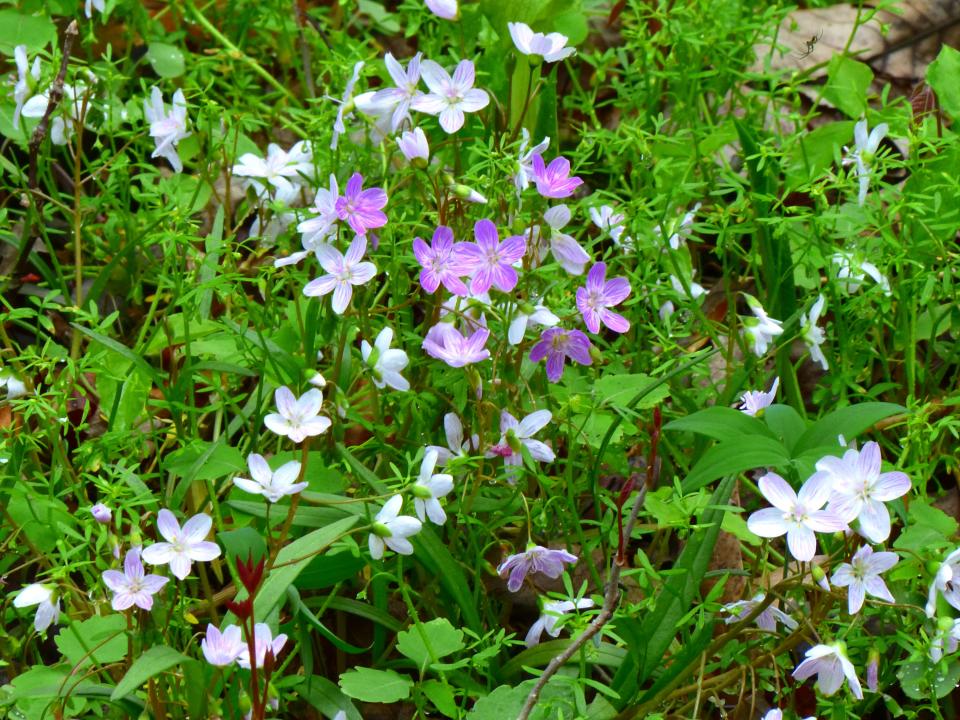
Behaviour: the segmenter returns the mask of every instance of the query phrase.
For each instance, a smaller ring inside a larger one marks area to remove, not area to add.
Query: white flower
[[[409,516],[398,515],[403,505],[401,495],[395,495],[386,502],[375,518],[371,534],[368,539],[368,546],[372,559],[382,559],[386,546],[399,554],[408,555],[413,554],[413,547],[407,538],[420,532],[422,525],[421,521]]]
[[[690,211],[685,214],[678,225],[675,219],[668,224],[668,231],[671,232],[668,241],[670,248],[674,250],[679,250],[684,240],[687,239],[692,231],[693,222],[697,212],[702,204],[698,202]],[[664,231],[661,225],[657,225],[652,232],[657,235],[662,235]]]
[[[448,447],[432,446],[427,446],[426,453],[436,452],[438,456],[438,463],[443,466],[452,458],[466,457],[470,450],[476,450],[479,446],[479,438],[477,434],[472,435],[469,441],[464,440],[461,419],[454,413],[447,413],[444,417],[445,434]]]
[[[201,513],[192,517],[181,527],[172,512],[167,509],[161,509],[158,514],[158,530],[167,542],[157,542],[142,551],[143,560],[153,565],[169,564],[172,573],[181,580],[189,575],[193,561],[210,561],[222,554],[219,547],[216,543],[203,540],[209,533],[213,522],[208,515]]]
[[[521,22],[508,22],[508,30],[517,49],[524,55],[540,55],[545,62],[552,63],[566,58],[575,53],[575,49],[567,46],[568,38],[560,33],[554,32],[545,35],[539,32],[535,33],[529,26]]]
[[[512,476],[517,468],[522,464],[521,446],[525,446],[533,459],[542,462],[553,462],[555,454],[546,444],[531,437],[551,422],[552,414],[549,410],[538,410],[528,415],[518,422],[514,416],[504,410],[501,414],[500,424],[501,436],[499,443],[488,450],[485,457],[503,457],[509,479],[513,482]]]
[[[373,347],[364,339],[361,344],[361,351],[364,362],[372,368],[374,385],[380,389],[387,385],[397,390],[404,391],[409,390],[410,384],[400,373],[409,363],[408,357],[404,350],[389,348],[393,338],[393,329],[386,327],[381,330],[376,339]]]
[[[837,284],[840,289],[849,294],[855,293],[861,287],[866,275],[870,276],[881,288],[886,295],[892,295],[889,282],[876,266],[868,261],[863,260],[849,252],[839,251],[832,256],[831,262],[836,268],[836,274]]]
[[[816,325],[825,306],[825,296],[820,295],[807,314],[801,317],[802,338],[808,347],[812,361],[819,363],[824,371],[829,369],[828,362],[820,347],[825,342],[825,335],[823,330]]]
[[[299,444],[308,437],[322,434],[332,425],[329,418],[319,415],[323,400],[322,392],[318,388],[313,388],[297,399],[290,389],[283,385],[275,391],[275,400],[278,412],[269,414],[264,417],[264,424],[276,434],[289,437],[293,442]]]
[[[415,511],[422,523],[428,517],[434,524],[443,525],[446,519],[446,515],[438,499],[445,496],[453,489],[453,479],[451,474],[435,474],[434,470],[437,464],[439,453],[435,450],[428,449],[422,462],[418,479],[413,488]]]
[[[339,136],[346,132],[344,121],[345,116],[348,115],[353,106],[351,101],[355,85],[365,64],[364,61],[358,61],[354,66],[352,73],[345,87],[342,97],[338,104],[338,109],[335,121],[334,123],[330,149],[335,150],[338,144]]]
[[[844,150],[850,154],[844,160],[844,164],[854,163],[856,167],[855,172],[859,181],[858,205],[863,206],[869,189],[871,171],[870,164],[879,147],[880,142],[887,133],[888,125],[882,122],[867,135],[867,121],[864,119],[856,123],[854,130],[855,147],[852,153],[846,146]]]
[[[842,459],[828,455],[817,462],[815,477],[822,476],[833,488],[828,508],[848,524],[859,519],[859,532],[873,543],[883,542],[889,537],[891,526],[889,512],[884,503],[902,496],[910,490],[911,483],[907,475],[898,471],[881,473],[881,456],[878,443],[872,441],[865,444],[862,450],[848,449]]]
[[[457,20],[459,16],[458,0],[425,0],[426,7],[435,15],[441,18],[449,20]]]
[[[686,291],[682,282],[676,275],[670,274],[670,281],[673,288],[679,295],[688,297],[694,300],[705,295],[707,291],[690,277],[687,282],[689,288],[689,292]],[[691,274],[695,274],[695,269]]]
[[[831,579],[835,586],[848,586],[848,610],[851,615],[856,614],[861,608],[867,594],[891,603],[896,602],[879,575],[897,564],[899,558],[895,553],[887,552],[874,553],[870,546],[864,545],[854,555],[850,563],[843,563],[835,571]]]
[[[161,156],[167,159],[176,172],[181,172],[183,168],[182,163],[177,153],[176,146],[179,141],[191,135],[186,129],[187,119],[186,113],[187,109],[185,98],[182,91],[178,89],[173,96],[171,110],[167,112],[160,89],[154,85],[151,90],[150,102],[144,101],[144,114],[150,125],[150,134],[155,140],[156,148],[151,157],[155,158]]]
[[[569,222],[571,218],[571,213],[567,205],[561,204],[549,208],[544,214],[544,220],[551,229],[549,244],[543,242],[543,236],[539,225],[534,225],[531,229],[528,239],[530,248],[537,263],[542,263],[549,251],[565,271],[574,275],[582,275],[586,264],[591,260],[590,256],[576,240],[570,235],[560,232]]]
[[[754,353],[760,358],[767,352],[768,345],[776,337],[783,333],[782,322],[769,317],[760,303],[749,294],[744,293],[748,304],[755,317],[743,318],[744,327],[742,331],[744,335],[752,344]]]
[[[438,115],[441,127],[449,134],[456,132],[464,125],[464,112],[477,112],[489,104],[489,96],[485,91],[473,88],[475,77],[474,64],[468,60],[461,60],[457,66],[452,77],[438,64],[430,60],[424,60],[421,65],[422,78],[432,92],[414,98],[411,103],[412,109],[432,115]]]
[[[321,244],[316,249],[316,254],[321,265],[328,274],[310,281],[303,289],[303,294],[310,297],[323,296],[333,291],[332,308],[336,314],[343,314],[350,302],[353,293],[352,286],[365,284],[377,273],[376,267],[372,262],[362,261],[366,248],[367,240],[365,235],[357,235],[351,243],[345,255],[331,245]]]
[[[71,121],[65,120],[63,113],[59,112],[52,117],[50,128],[50,134],[51,142],[56,145],[66,145],[72,135],[74,124],[81,121],[83,112],[83,96],[87,89],[82,84],[74,85],[64,84],[63,89],[63,99],[59,108],[66,110],[66,115]],[[23,117],[40,119],[45,115],[49,102],[50,88],[40,93],[36,94],[29,98],[23,106],[21,113]]]
[[[830,479],[823,474],[817,472],[805,482],[797,494],[782,477],[774,473],[768,473],[758,481],[759,492],[774,506],[754,512],[748,519],[748,528],[758,536],[772,538],[787,534],[787,543],[793,557],[799,561],[810,561],[816,553],[816,532],[835,532],[844,530],[846,526],[842,519],[832,512],[820,509],[827,501],[831,493]]]
[[[275,143],[269,144],[266,159],[252,153],[246,153],[240,157],[238,163],[232,167],[232,175],[254,179],[246,181],[253,187],[260,198],[266,197],[269,191],[260,179],[277,189],[277,199],[288,203],[292,201],[302,184],[302,175],[310,172],[312,158],[308,143],[302,141],[295,144],[288,153]]]
[[[6,387],[6,398],[8,401],[17,398],[25,396],[27,393],[26,385],[21,381],[11,374],[0,374],[0,388]]]
[[[276,660],[287,640],[286,634],[279,634],[274,638],[268,625],[264,623],[256,623],[254,627],[254,647],[256,666],[261,669],[264,665],[268,649]],[[245,646],[237,658],[237,663],[241,668],[251,669],[249,647]]]
[[[512,345],[519,345],[522,341],[527,328],[532,322],[542,327],[553,327],[559,323],[560,319],[538,300],[531,304],[524,304],[520,305],[508,304],[507,310],[514,313],[508,329],[508,342]]]
[[[776,377],[769,391],[747,391],[742,394],[740,399],[741,404],[739,409],[745,414],[752,416],[757,416],[764,409],[772,404],[775,398],[779,383],[779,378]]]
[[[792,674],[796,679],[803,680],[817,673],[817,686],[825,696],[833,695],[840,687],[845,676],[854,698],[863,699],[862,689],[852,664],[847,657],[845,645],[839,642],[832,644],[819,644],[809,649],[806,653],[806,658],[796,669]]]
[[[321,247],[329,245],[328,239],[336,235],[339,218],[336,208],[336,203],[339,196],[338,184],[335,176],[331,173],[329,190],[325,188],[317,189],[312,209],[318,214],[301,222],[297,226],[298,232],[302,233],[301,243],[303,250],[274,261],[274,267],[280,267],[296,264],[312,253],[316,254]]]
[[[135,605],[147,611],[151,611],[153,604],[153,595],[158,592],[169,582],[169,578],[152,574],[147,575],[141,560],[141,552],[138,547],[127,551],[124,562],[124,571],[108,570],[103,572],[102,577],[104,584],[115,593],[111,603],[112,608],[117,611],[123,611]]]
[[[405,157],[409,162],[414,163],[418,161],[423,161],[424,165],[429,159],[429,146],[426,136],[421,128],[417,127],[410,131],[403,132],[397,142],[398,146]]]
[[[395,133],[410,116],[409,112],[412,100],[423,93],[418,88],[420,77],[420,64],[423,53],[418,53],[410,60],[406,70],[388,51],[383,59],[395,86],[376,90],[362,106],[358,105],[363,112],[376,116],[388,116],[390,120],[390,130]]]
[[[798,628],[798,623],[791,617],[770,603],[755,619],[756,625],[767,632],[776,632],[778,621],[784,624],[790,631]],[[754,609],[764,601],[766,595],[762,592],[755,595],[752,599],[733,602],[724,605],[723,609],[733,615],[725,620],[725,624],[732,624],[741,621],[754,611]]]
[[[39,81],[41,72],[41,61],[39,57],[35,58],[32,67],[29,66],[25,45],[19,45],[14,48],[14,56],[18,74],[18,78],[14,88],[13,94],[16,105],[13,117],[13,129],[19,129],[19,121],[24,104],[33,92],[36,85]]]
[[[85,14],[88,19],[92,17],[92,10],[95,9],[102,13],[105,12],[105,0],[85,0]]]
[[[539,143],[532,147],[528,147],[530,143],[530,134],[526,127],[521,129],[522,136],[519,150],[518,163],[518,169],[514,179],[514,183],[518,193],[523,191],[529,186],[530,180],[533,174],[533,155],[541,155],[549,146],[550,138],[546,137]]]
[[[594,606],[594,601],[588,598],[583,598],[576,601],[545,601],[540,617],[531,625],[525,639],[526,647],[531,647],[539,643],[542,633],[545,632],[552,637],[558,637],[561,629],[559,626],[562,616],[575,609],[586,609]]]
[[[938,591],[943,594],[945,600],[956,609],[960,610],[960,547],[949,554],[941,564],[930,587],[926,609],[927,616],[933,618],[936,614],[936,595]]]
[[[956,620],[948,618],[941,618],[938,622],[938,626],[931,640],[929,651],[929,656],[934,663],[938,663],[942,658],[945,652],[952,655],[960,645],[960,619]]]
[[[58,622],[60,613],[60,604],[52,586],[34,583],[24,587],[13,600],[14,607],[23,608],[38,605],[33,623],[37,633],[45,632],[50,625]]]
[[[222,632],[212,624],[208,624],[204,639],[201,642],[201,648],[205,658],[212,665],[220,667],[228,666],[234,662],[243,654],[249,650],[242,637],[240,626],[229,624]]]
[[[309,486],[307,482],[295,482],[300,475],[301,463],[296,461],[287,462],[275,471],[272,471],[265,458],[258,454],[253,453],[248,456],[248,465],[253,480],[237,476],[233,478],[233,484],[244,491],[258,495],[263,495],[270,503],[275,503],[285,496],[296,494]]]

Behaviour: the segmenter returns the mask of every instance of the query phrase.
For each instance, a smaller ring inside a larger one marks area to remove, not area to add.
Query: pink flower
[[[496,569],[501,578],[509,576],[507,587],[509,591],[516,592],[520,589],[527,575],[533,573],[541,573],[552,579],[558,578],[564,572],[564,564],[575,564],[578,558],[565,550],[552,549],[537,545],[531,545],[522,553],[511,555]]]
[[[389,74],[396,87],[387,87],[375,92],[370,101],[370,107],[376,115],[390,115],[390,128],[395,133],[401,126],[404,120],[410,117],[409,110],[413,99],[423,93],[418,88],[420,77],[420,64],[422,57],[422,53],[417,53],[410,61],[406,70],[389,52],[384,56],[384,61]]]
[[[599,333],[601,322],[612,331],[624,334],[630,327],[630,323],[622,316],[607,309],[621,303],[631,294],[631,288],[626,278],[619,277],[605,281],[606,264],[602,262],[594,265],[588,273],[585,287],[578,288],[576,294],[576,303],[590,332]]]
[[[402,133],[399,139],[397,139],[397,144],[406,159],[413,164],[419,166],[426,167],[429,156],[429,145],[426,136],[421,128],[417,127],[410,131],[406,131]]]
[[[157,542],[142,551],[142,559],[153,565],[169,564],[172,573],[182,581],[189,575],[193,561],[211,561],[220,555],[221,551],[216,543],[203,540],[209,534],[213,520],[203,512],[192,517],[181,527],[172,512],[166,509],[160,509],[158,516],[158,530],[167,542]]]
[[[457,20],[459,16],[458,0],[425,0],[426,7],[435,15],[441,18],[449,20]]]
[[[831,696],[840,688],[845,676],[854,698],[863,699],[862,689],[856,674],[854,667],[847,657],[845,645],[839,642],[830,645],[822,644],[817,645],[806,651],[806,659],[793,671],[793,676],[800,681],[817,674],[817,686],[825,696]]]
[[[454,243],[453,231],[445,226],[439,226],[434,233],[429,247],[419,236],[413,240],[413,250],[417,260],[423,268],[420,274],[420,282],[423,289],[429,293],[435,292],[441,282],[447,290],[457,295],[466,296],[468,292],[467,287],[459,278],[471,273],[476,264],[469,250],[470,243]]]
[[[169,582],[169,578],[152,574],[146,575],[141,559],[141,553],[139,548],[134,548],[127,552],[124,562],[124,572],[113,570],[107,570],[102,575],[103,581],[114,593],[111,605],[115,611],[123,611],[135,605],[147,611],[151,611],[153,604],[153,595],[158,592]]]
[[[548,380],[555,383],[562,377],[566,357],[582,365],[592,365],[592,359],[590,353],[591,343],[585,334],[578,330],[572,330],[566,331],[559,328],[550,328],[543,332],[539,342],[531,349],[530,358],[531,362],[538,362],[545,357],[547,358],[546,369]]]
[[[254,647],[256,667],[263,667],[268,650],[276,660],[287,640],[286,634],[280,634],[274,639],[268,625],[264,623],[256,623],[254,630]],[[237,662],[240,667],[247,669],[251,668],[249,648],[245,645],[244,649],[238,657]]]
[[[490,353],[484,347],[490,332],[485,328],[477,329],[469,338],[465,338],[458,330],[448,323],[441,322],[431,328],[422,344],[422,348],[432,357],[442,360],[452,367],[461,367],[484,360],[490,357]]]
[[[346,220],[357,235],[365,235],[368,230],[384,226],[387,221],[387,216],[380,210],[387,204],[387,196],[384,190],[380,188],[373,188],[362,190],[363,178],[360,173],[354,173],[348,181],[344,194],[336,199],[335,204],[336,213],[340,220]]]
[[[526,447],[531,457],[539,462],[552,462],[556,457],[551,448],[541,441],[531,437],[545,427],[552,420],[552,413],[547,410],[538,410],[528,415],[518,422],[516,418],[504,409],[501,413],[500,425],[501,435],[499,443],[488,450],[485,457],[502,456],[508,475],[513,483],[512,475],[523,462],[521,448]]]
[[[764,409],[772,404],[778,388],[779,382],[779,378],[775,378],[770,390],[766,392],[753,390],[744,392],[740,399],[741,403],[739,408],[744,414],[756,417],[761,414]]]
[[[492,221],[484,219],[475,224],[474,233],[476,242],[465,244],[464,253],[473,260],[475,270],[471,283],[471,293],[476,294],[487,292],[492,285],[503,292],[508,292],[516,286],[518,279],[517,273],[511,264],[521,260],[525,252],[525,242],[522,236],[510,236],[500,243],[497,229]]]
[[[362,261],[366,248],[366,236],[358,234],[351,243],[345,256],[330,244],[320,244],[315,251],[321,265],[328,274],[312,280],[303,288],[303,294],[312,297],[321,296],[333,292],[332,308],[336,314],[343,314],[352,299],[352,286],[366,284],[376,273],[376,266],[370,262]]]
[[[461,129],[465,121],[464,112],[476,112],[489,105],[489,95],[484,91],[473,87],[475,80],[475,71],[473,63],[468,60],[461,60],[457,66],[452,77],[438,63],[426,59],[421,65],[421,75],[431,92],[414,98],[411,103],[412,109],[432,115],[439,116],[439,124],[446,133],[451,134]]]
[[[569,177],[570,169],[570,164],[568,160],[560,156],[551,161],[546,167],[542,155],[536,153],[532,158],[533,179],[537,187],[537,191],[545,198],[563,198],[568,197],[584,182],[578,177]]]
[[[297,398],[287,386],[282,386],[275,391],[275,401],[278,411],[264,416],[264,423],[268,429],[279,435],[289,437],[291,441],[298,444],[303,442],[306,438],[322,434],[332,425],[329,418],[319,415],[324,400],[321,390],[313,388]]]
[[[854,555],[850,563],[843,563],[835,571],[831,579],[834,585],[841,587],[848,586],[848,610],[851,615],[856,614],[862,608],[866,594],[891,603],[896,602],[880,575],[898,563],[899,558],[894,552],[874,552],[870,546],[864,545]]]
[[[212,624],[208,624],[205,637],[201,642],[201,648],[206,659],[211,665],[221,667],[229,665],[236,661],[248,648],[241,635],[241,628],[236,625],[228,625],[222,632]]]

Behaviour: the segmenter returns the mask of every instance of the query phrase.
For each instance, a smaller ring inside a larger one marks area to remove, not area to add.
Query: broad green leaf
[[[157,75],[163,78],[175,78],[185,73],[185,59],[182,51],[177,46],[159,42],[151,42],[148,46],[146,58]]]
[[[325,717],[332,718],[341,710],[345,712],[348,720],[364,720],[352,702],[334,683],[323,677],[317,675],[307,676],[305,682],[297,687],[297,693],[316,709],[322,712]]]
[[[944,661],[935,665],[925,659],[918,662],[909,662],[900,666],[897,675],[904,693],[913,700],[929,700],[932,693],[938,698],[945,697],[955,690],[960,680],[960,661],[954,660],[952,662]]]
[[[169,506],[179,507],[193,482],[213,480],[221,477],[246,472],[246,463],[242,455],[236,448],[228,444],[224,435],[216,442],[209,442],[201,440],[195,440],[185,447],[172,453],[166,460],[165,467],[169,474],[183,478],[175,488],[169,500]]]
[[[217,537],[221,545],[225,548],[227,557],[234,561],[238,559],[246,561],[251,554],[254,561],[267,556],[267,546],[262,534],[257,530],[251,527],[245,527],[234,530],[218,532]]]
[[[358,667],[341,674],[339,683],[343,692],[352,698],[365,702],[388,703],[396,702],[409,697],[413,684],[413,679],[390,670],[379,670],[363,667]]]
[[[2,10],[0,14],[0,28],[4,28],[0,36],[0,51],[5,55],[12,56],[16,46],[25,45],[29,54],[43,49],[50,44],[55,42],[57,37],[56,27],[51,19],[47,17],[40,17],[22,14],[13,10]],[[31,65],[34,59],[30,57]]]
[[[867,402],[841,408],[813,423],[798,440],[792,452],[795,456],[815,447],[839,445],[838,436],[843,435],[848,442],[878,422],[893,415],[906,412],[906,408],[896,404],[880,402]]]
[[[945,44],[943,44],[937,57],[927,68],[927,81],[934,90],[943,110],[955,120],[960,119],[960,80],[960,51]]]
[[[800,416],[795,409],[788,405],[774,404],[764,410],[763,419],[775,437],[783,443],[787,450],[792,452],[796,444],[807,428],[807,424]]]
[[[849,117],[857,120],[866,113],[867,107],[866,95],[873,78],[873,73],[869,66],[843,55],[838,54],[833,57],[828,66],[828,81],[823,93],[824,97]]]
[[[447,547],[430,528],[425,527],[411,540],[415,548],[415,558],[434,577],[453,602],[454,607],[458,609],[463,622],[468,628],[476,632],[482,632],[483,625],[466,576],[460,565],[451,554]]]
[[[457,707],[453,688],[449,685],[437,680],[429,680],[421,684],[421,690],[433,704],[438,711],[447,717],[452,718],[458,717]]]
[[[744,443],[750,442],[749,436],[761,435],[767,437],[772,437],[770,430],[762,421],[733,408],[714,406],[673,421],[664,426],[665,430],[696,433],[721,441],[738,440]]]
[[[628,407],[633,399],[642,392],[647,393],[632,406],[635,409],[645,409],[650,408],[658,404],[669,395],[669,387],[659,379],[642,374],[612,374],[599,378],[594,385],[594,393],[599,403],[606,404],[616,407],[624,408]]]
[[[854,123],[849,121],[830,122],[798,138],[784,163],[785,181],[785,189],[789,191],[822,176],[823,172],[833,164],[837,149],[849,144],[852,140]]]
[[[111,694],[111,699],[114,700],[128,695],[138,689],[150,679],[183,662],[191,659],[170,647],[161,645],[149,648],[144,654],[137,658]]]
[[[81,622],[68,624],[55,638],[57,647],[67,660],[76,668],[93,664],[104,665],[122,660],[126,655],[128,645],[126,635],[126,621],[122,614],[115,613],[103,616],[93,616]]]
[[[744,471],[767,467],[781,468],[789,463],[789,456],[782,444],[768,437],[758,435],[748,438],[720,443],[707,450],[682,482],[683,494],[691,493],[721,477],[729,475],[737,475]]]
[[[155,382],[159,382],[159,373],[140,356],[132,350],[113,339],[77,324],[78,323],[71,323],[72,327],[99,343],[116,352],[134,364],[146,377],[150,378]]]
[[[545,667],[555,657],[565,650],[572,641],[571,637],[552,640],[548,640],[526,649],[510,659],[501,669],[501,677],[510,678],[524,672],[524,667]],[[597,646],[592,646],[585,659],[588,663],[615,669],[619,668],[627,655],[627,650],[607,642],[602,642]],[[579,661],[578,656],[574,656],[572,662]]]
[[[289,585],[286,590],[292,608],[297,613],[311,626],[336,647],[345,652],[352,654],[357,654],[369,651],[371,646],[365,648],[355,646],[343,640],[325,626],[317,617],[303,602],[297,589],[294,585]]]
[[[470,720],[509,720],[517,717],[536,680],[530,679],[514,687],[500,686],[488,695],[478,700],[466,717]],[[530,720],[555,720],[559,718],[573,718],[578,717],[572,679],[557,675],[552,678],[543,689],[536,705],[530,716]]]
[[[397,637],[397,650],[405,656],[414,661],[420,669],[446,656],[459,651],[465,647],[462,630],[456,629],[446,618],[436,618],[428,622],[415,625],[404,631],[399,633]]]
[[[713,638],[713,631],[716,620],[710,617],[704,624],[696,630],[691,638],[682,644],[680,652],[675,656],[657,680],[646,692],[641,698],[640,702],[650,699],[665,686],[681,673],[689,671],[694,663],[698,660],[701,653],[710,643]]]
[[[910,524],[917,524],[931,529],[948,538],[956,535],[958,528],[958,522],[938,508],[931,506],[921,500],[916,500],[910,504],[909,513]]]

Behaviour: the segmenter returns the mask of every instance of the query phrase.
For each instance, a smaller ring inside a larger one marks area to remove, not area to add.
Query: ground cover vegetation
[[[943,43],[908,88],[874,71],[853,41],[886,15],[866,4],[850,8],[845,45],[822,56],[822,32],[798,43],[788,33],[794,8],[777,2],[618,0],[345,0],[323,4],[297,0],[8,0],[0,5],[0,144],[0,718],[389,718],[954,717],[960,671],[960,549],[957,445],[960,362],[958,286],[960,53]]]

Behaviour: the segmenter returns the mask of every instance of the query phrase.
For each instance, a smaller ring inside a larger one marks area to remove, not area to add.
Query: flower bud
[[[308,380],[309,384],[317,388],[322,389],[326,387],[326,381],[324,377],[321,373],[317,372]]]
[[[468,186],[461,184],[454,184],[451,189],[458,198],[466,200],[470,202],[481,204],[485,204],[489,201],[482,195]]]
[[[830,586],[825,573],[821,567],[817,565],[813,565],[811,572],[812,577],[825,592],[830,592]]]
[[[106,525],[110,523],[112,519],[112,510],[102,503],[98,503],[89,509],[93,517],[98,523]]]
[[[878,692],[878,676],[880,653],[876,648],[872,648],[868,655],[866,682],[868,689],[872,692]]]
[[[429,146],[425,135],[421,128],[417,127],[410,131],[405,131],[397,140],[398,147],[409,162],[414,166],[422,169],[427,166],[429,158]]]

